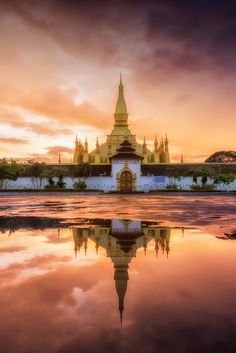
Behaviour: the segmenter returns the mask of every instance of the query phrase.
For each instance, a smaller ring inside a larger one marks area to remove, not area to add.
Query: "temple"
[[[116,155],[118,149],[121,148],[121,144],[125,141],[130,144],[129,148],[133,148],[132,152],[137,156],[139,156],[141,164],[149,164],[170,163],[170,159],[168,145],[168,140],[167,135],[158,142],[156,135],[154,140],[152,152],[147,146],[145,136],[142,145],[136,141],[136,137],[130,130],[128,122],[128,114],[126,102],[124,96],[124,88],[122,80],[122,75],[120,75],[120,80],[118,92],[118,96],[115,108],[114,119],[114,125],[110,135],[108,135],[105,143],[100,144],[98,138],[97,139],[95,148],[89,153],[87,138],[83,143],[76,135],[75,143],[75,147],[73,159],[73,163],[77,164],[81,163],[100,164],[111,164],[113,156]]]

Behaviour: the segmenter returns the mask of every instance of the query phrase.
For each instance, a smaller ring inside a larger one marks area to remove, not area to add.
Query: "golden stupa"
[[[114,117],[114,126],[110,135],[107,135],[106,142],[100,145],[98,139],[97,140],[95,149],[90,152],[88,150],[88,143],[87,138],[83,144],[76,136],[73,163],[109,164],[110,164],[110,157],[115,154],[121,143],[126,140],[130,142],[135,149],[136,153],[143,157],[142,164],[149,164],[170,163],[170,161],[167,136],[161,139],[160,144],[158,143],[156,135],[153,146],[153,151],[147,148],[145,137],[142,144],[136,142],[136,137],[129,128],[128,123],[128,114],[127,107],[124,96],[124,88],[121,74],[120,79],[117,102],[116,103]]]

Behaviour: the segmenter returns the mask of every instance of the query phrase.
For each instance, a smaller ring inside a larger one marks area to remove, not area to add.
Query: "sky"
[[[236,4],[234,0],[200,0],[196,1],[180,0],[151,1],[131,0],[108,1],[44,0],[0,0],[0,158],[7,157],[53,162],[57,161],[59,152],[63,162],[70,162],[73,155],[75,135],[84,140],[87,135],[90,151],[95,147],[96,137],[102,143],[110,132],[114,121],[113,114],[118,91],[119,75],[122,70],[126,101],[129,113],[129,126],[139,142],[143,141],[144,135],[151,150],[156,133],[158,140],[167,133],[169,139],[171,160],[178,163],[182,153],[186,162],[200,162],[216,151],[236,150]]]

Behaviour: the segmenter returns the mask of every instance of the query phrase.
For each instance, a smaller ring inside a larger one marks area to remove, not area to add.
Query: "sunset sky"
[[[90,150],[94,148],[96,136],[102,143],[113,126],[113,115],[118,88],[119,74],[122,70],[131,129],[140,143],[145,135],[150,149],[156,133],[158,138],[169,133],[171,161],[179,161],[181,152],[186,162],[203,161],[213,152],[223,150],[236,150],[236,2],[232,0],[165,0],[153,1],[129,0],[125,1],[27,0],[0,0],[0,157],[33,158],[42,161],[58,161],[58,152],[62,152],[62,162],[69,162],[72,157],[76,132],[81,139],[88,138]]]

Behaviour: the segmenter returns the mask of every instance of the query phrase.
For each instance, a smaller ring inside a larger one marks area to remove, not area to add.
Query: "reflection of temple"
[[[169,250],[170,228],[159,227],[147,222],[123,220],[110,220],[105,222],[102,226],[97,225],[92,228],[73,228],[73,233],[75,248],[75,254],[83,249],[86,255],[88,239],[91,239],[95,244],[95,248],[97,253],[100,246],[107,250],[107,256],[110,257],[114,265],[114,277],[119,303],[119,308],[121,319],[124,308],[124,299],[127,288],[129,262],[136,256],[137,249],[143,248],[146,255],[147,244],[151,241],[155,241],[155,250],[157,255],[160,248],[168,257]]]

